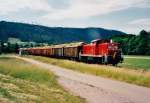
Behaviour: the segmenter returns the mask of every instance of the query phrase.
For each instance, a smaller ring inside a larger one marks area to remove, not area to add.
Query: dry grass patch
[[[73,70],[78,71],[84,73],[92,74],[94,75],[101,76],[117,80],[122,81],[129,83],[130,83],[143,86],[150,87],[150,73],[149,71],[137,70],[117,67],[101,65],[89,64],[88,64],[72,61],[60,59],[49,58],[45,57],[35,56],[27,56],[27,57],[35,59],[43,62],[48,63],[62,67]]]
[[[38,67],[35,65],[22,61],[17,59],[4,57],[0,57],[0,102],[3,103],[47,103],[85,103],[85,100],[78,97],[74,96],[71,94],[70,94],[57,84],[56,77],[55,75],[44,69],[42,69]]]

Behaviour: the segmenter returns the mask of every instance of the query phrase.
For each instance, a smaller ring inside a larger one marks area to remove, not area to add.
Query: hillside
[[[126,33],[119,31],[115,30],[111,30],[100,28],[71,28],[53,27],[49,27],[36,25],[20,23],[11,22],[1,21],[0,24],[0,40],[5,41],[6,41],[11,37],[20,39],[22,41],[26,41],[43,42],[52,43],[54,44],[68,42],[77,41],[81,41],[88,42],[94,39],[101,38],[108,38],[114,35],[122,35]]]

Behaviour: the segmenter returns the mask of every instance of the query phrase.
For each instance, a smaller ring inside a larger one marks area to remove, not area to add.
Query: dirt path
[[[104,78],[81,73],[75,72],[70,70],[44,63],[34,60],[26,58],[19,57],[15,56],[15,57],[37,65],[49,70],[59,77],[58,80],[61,85],[65,88],[70,91],[74,94],[86,99],[89,103],[150,103],[150,88],[142,87],[125,83],[108,79]]]

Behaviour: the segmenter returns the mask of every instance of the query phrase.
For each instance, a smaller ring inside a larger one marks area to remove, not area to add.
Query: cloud
[[[22,9],[27,8],[27,10],[28,12],[28,9],[33,10],[38,10],[36,11],[41,10],[49,11],[53,9],[48,5],[47,0],[1,0],[0,3],[0,15],[6,15],[13,12],[17,12],[21,10]]]
[[[129,19],[127,16],[123,17],[123,21],[120,22],[119,16],[114,19],[112,19],[114,14],[119,11],[124,13],[123,10],[130,11],[130,10],[134,13],[136,13],[131,10],[139,8],[138,9],[142,10],[145,9],[150,9],[150,0],[0,0],[0,19],[2,20],[19,21],[23,22],[30,23],[34,22],[39,24],[51,26],[59,26],[86,27],[90,26],[101,27],[105,27],[117,29],[124,28],[121,30],[127,30],[127,31],[132,28],[134,30],[136,30],[143,27],[148,29],[149,25],[149,18],[145,18],[128,22],[131,16],[133,15],[130,15]],[[146,14],[141,14],[143,15],[139,17],[147,17],[150,15]],[[126,12],[125,11],[125,15],[132,13]],[[94,17],[99,17],[99,19],[95,20]],[[136,15],[135,19],[139,18]],[[109,18],[108,15],[112,15]]]
[[[123,28],[122,26],[122,30],[128,31],[130,33],[135,33],[135,35],[138,31],[139,32],[144,29],[145,30],[150,31],[150,27],[149,29],[150,25],[150,18],[139,18],[141,19],[137,19],[127,22],[124,26]]]
[[[140,19],[134,20],[128,23],[128,24],[133,25],[145,26],[149,27],[150,25],[150,18],[142,18]]]
[[[131,1],[123,0],[71,0],[70,7],[66,9],[60,10],[53,12],[48,14],[43,17],[44,19],[53,20],[58,20],[69,19],[73,19],[88,18],[94,16],[106,14],[116,11],[127,9],[133,7],[142,8],[146,8],[150,7],[150,1],[148,0],[129,0]]]
[[[88,18],[94,16],[106,14],[116,11],[122,10],[125,9],[132,7],[137,7],[141,8],[150,7],[150,1],[148,0],[128,0],[130,1],[124,0],[56,0],[58,1],[50,0],[1,0],[0,3],[0,15],[8,14],[11,12],[17,12],[24,8],[26,8],[33,11],[45,11],[49,12],[44,16],[42,17],[43,19],[54,20],[73,19]],[[58,8],[60,9],[57,9]]]

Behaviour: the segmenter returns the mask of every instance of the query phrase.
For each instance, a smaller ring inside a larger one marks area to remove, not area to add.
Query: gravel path
[[[150,88],[142,87],[126,83],[112,80],[100,77],[80,73],[63,68],[44,63],[34,60],[27,58],[20,57],[16,56],[13,56],[13,57],[21,59],[31,63],[35,64],[51,71],[56,75],[59,77],[58,80],[58,81],[63,87],[71,92],[75,95],[79,96],[86,99],[89,103],[150,103]]]

